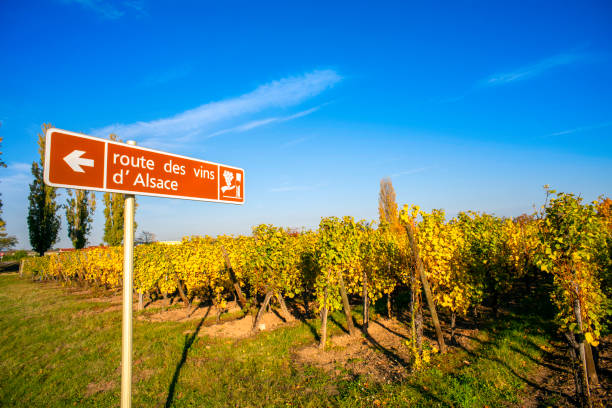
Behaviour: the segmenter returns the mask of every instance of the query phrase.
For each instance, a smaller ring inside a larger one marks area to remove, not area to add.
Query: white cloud
[[[143,1],[138,0],[126,1],[121,3],[121,8],[106,0],[61,0],[65,3],[75,3],[80,5],[85,8],[90,10],[105,18],[112,20],[115,20],[123,17],[128,9],[141,15],[146,14]]]
[[[18,162],[13,162],[15,163],[11,163],[7,166],[7,170],[17,172],[25,172],[29,173],[31,170],[32,163]]]
[[[20,173],[11,175],[8,176],[0,177],[0,184],[2,187],[3,192],[10,190],[18,190],[20,191],[24,189],[24,187],[30,184],[32,180],[31,176],[25,173]]]
[[[273,187],[268,189],[269,192],[283,192],[304,191],[310,191],[318,189],[325,186],[325,184],[307,185],[290,185],[286,184],[281,186]]]
[[[454,103],[462,100],[473,93],[484,88],[505,85],[529,79],[545,73],[557,67],[573,64],[587,58],[587,54],[574,53],[570,52],[556,55],[519,68],[513,71],[498,73],[488,76],[478,81],[469,89],[460,95],[440,99],[439,103]]]
[[[299,112],[295,114],[283,117],[274,117],[258,120],[251,121],[241,125],[230,128],[217,131],[207,136],[208,138],[217,136],[228,133],[238,133],[243,132],[262,126],[269,124],[274,123],[284,122],[302,117],[314,112],[318,110],[321,107],[315,107],[310,109]]]
[[[241,116],[258,113],[270,108],[285,108],[296,105],[323,92],[341,80],[340,76],[333,70],[318,70],[300,76],[281,79],[261,86],[251,92],[238,97],[205,104],[170,117],[146,122],[138,122],[130,124],[117,124],[94,130],[92,134],[102,137],[107,137],[109,133],[114,133],[124,140],[147,138],[147,141],[154,144],[170,137],[177,141],[204,135],[213,130],[214,125],[219,125],[225,121],[234,120]],[[288,120],[308,114],[312,112],[308,110],[283,118],[271,118],[249,124],[241,125],[252,128],[276,121]]]
[[[125,13],[124,11],[120,10],[113,5],[106,1],[100,0],[64,0],[64,2],[69,3],[76,3],[80,5],[97,13],[103,17],[110,19],[117,19],[122,17]]]
[[[3,192],[7,192],[17,190],[24,190],[24,186],[27,186],[32,181],[31,170],[31,163],[18,163],[9,163],[6,169],[1,170],[3,174],[0,178],[0,187]]]
[[[493,86],[506,84],[531,78],[557,67],[574,63],[584,58],[585,55],[573,53],[564,53],[552,57],[541,60],[531,65],[525,66],[510,72],[494,74],[490,76],[482,81],[483,85]]]
[[[561,136],[575,133],[588,131],[607,127],[612,126],[612,122],[604,122],[606,123],[595,124],[597,125],[586,126],[569,129],[549,134],[549,135],[546,136]]]
[[[300,144],[311,139],[308,137],[303,137],[299,138],[288,141],[280,146],[282,148],[287,148],[295,145]]]
[[[239,133],[243,132],[278,121],[279,118],[272,117],[274,118],[269,118],[258,120],[251,121],[241,125],[217,131],[205,137],[210,138],[217,136],[229,133]]]
[[[132,0],[130,1],[125,1],[124,4],[127,8],[130,8],[141,14],[146,14],[145,6],[143,0]]]
[[[281,118],[281,121],[286,121],[306,116],[319,110],[322,105],[316,107],[314,107],[297,113],[284,118]]]

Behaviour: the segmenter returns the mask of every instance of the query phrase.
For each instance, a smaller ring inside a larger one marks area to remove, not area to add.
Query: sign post
[[[123,306],[122,329],[122,370],[121,393],[121,408],[131,408],[132,366],[132,349],[133,330],[132,326],[133,290],[133,257],[134,235],[134,216],[135,198],[133,194],[125,194],[124,217],[124,239],[123,237],[124,251],[123,286]],[[135,141],[128,141],[127,145],[135,145]]]
[[[45,148],[44,181],[49,186],[119,193],[125,194],[124,223],[123,311],[122,326],[122,353],[121,408],[131,408],[132,366],[132,323],[134,218],[135,194],[162,197],[236,204],[243,204],[245,192],[244,186],[245,178],[244,170],[234,167],[140,147],[133,141],[123,143],[52,128],[46,132]]]

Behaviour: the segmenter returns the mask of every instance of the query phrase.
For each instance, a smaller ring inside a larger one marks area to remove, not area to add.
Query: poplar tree
[[[29,204],[27,221],[28,225],[30,243],[33,249],[42,256],[57,240],[60,226],[60,218],[58,214],[59,205],[56,202],[57,193],[56,188],[45,185],[43,177],[43,169],[45,145],[45,135],[47,130],[53,126],[50,124],[43,124],[41,127],[43,132],[38,134],[38,141],[40,160],[39,162],[33,161],[31,170],[34,180],[30,185]]]
[[[75,192],[68,190],[68,196],[66,206],[66,215],[68,226],[68,235],[72,242],[75,249],[83,249],[87,243],[87,237],[91,230],[93,220],[93,216],[96,206],[95,193],[84,190],[75,190]]]
[[[383,178],[380,182],[379,203],[378,207],[379,213],[379,221],[381,226],[390,228],[395,231],[401,231],[401,227],[399,221],[398,207],[396,201],[396,195],[390,178]]]
[[[105,193],[103,196],[105,222],[103,239],[108,245],[113,246],[121,245],[123,241],[124,219],[124,206],[125,198],[124,194],[116,193]],[[112,141],[117,141],[117,136],[112,133],[109,137]],[[137,225],[134,221],[134,230],[136,230]],[[137,206],[135,202],[135,210]]]
[[[114,246],[121,245],[123,240],[124,210],[124,195],[116,193],[106,193],[103,195],[105,223],[103,240],[109,245]]]

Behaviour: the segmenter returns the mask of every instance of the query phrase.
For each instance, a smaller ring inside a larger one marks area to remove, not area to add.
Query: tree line
[[[83,249],[87,244],[93,221],[93,217],[96,207],[96,198],[93,191],[67,189],[67,198],[64,204],[58,203],[58,189],[44,184],[43,174],[45,143],[45,136],[48,129],[52,128],[52,124],[46,123],[41,126],[42,132],[38,134],[38,152],[40,157],[39,161],[33,161],[31,169],[33,180],[30,186],[28,213],[27,219],[30,244],[35,251],[42,255],[51,248],[58,241],[61,222],[61,210],[65,212],[68,235],[75,249]],[[122,245],[123,240],[124,206],[124,195],[116,193],[104,193],[103,198],[105,219],[103,241],[110,246]],[[116,135],[112,134],[108,137],[112,140],[117,140]],[[0,218],[0,233],[3,223]],[[0,166],[4,164],[0,160]]]

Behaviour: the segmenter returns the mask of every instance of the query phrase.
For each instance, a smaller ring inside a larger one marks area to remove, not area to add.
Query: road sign
[[[134,194],[163,197],[240,204],[244,204],[244,169],[135,146],[135,142],[130,141],[126,144],[53,128],[46,132],[45,149],[44,182],[50,186],[121,193],[125,193],[124,233],[123,304],[122,335],[122,367],[121,408],[131,408],[132,362],[132,299],[134,211]]]
[[[244,187],[245,177],[243,169],[112,141],[53,128],[46,132],[44,182],[51,186],[121,193],[238,204],[243,204],[245,194]]]

